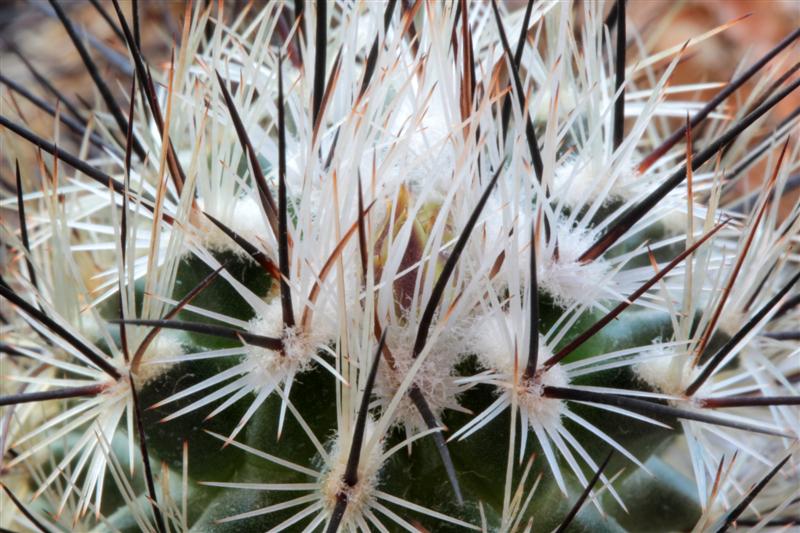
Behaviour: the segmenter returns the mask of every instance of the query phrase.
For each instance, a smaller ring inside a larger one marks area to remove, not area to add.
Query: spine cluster
[[[37,100],[56,125],[54,136],[39,137],[10,105],[0,115],[4,159],[16,178],[4,188],[2,240],[9,252],[2,274],[2,527],[40,531],[524,531],[721,531],[731,527],[793,524],[798,514],[800,206],[797,197],[800,145],[793,136],[800,114],[776,119],[774,107],[797,92],[797,29],[730,79],[674,84],[675,69],[724,26],[669,50],[650,50],[638,29],[627,24],[626,3],[541,1],[522,6],[456,1],[250,3],[234,14],[226,3],[187,5],[181,34],[167,65],[149,63],[142,49],[137,6],[97,3],[130,59],[122,80],[106,79],[65,6],[51,0],[52,9],[94,81],[98,104],[91,112]],[[36,98],[30,90],[4,77],[3,99]]]

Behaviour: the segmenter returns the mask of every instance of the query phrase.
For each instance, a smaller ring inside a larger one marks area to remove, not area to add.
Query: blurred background
[[[800,25],[800,0],[628,0],[628,28],[637,27],[650,50],[661,50],[684,42],[723,24],[742,18],[726,30],[692,48],[688,60],[679,65],[673,78],[674,83],[730,80],[738,65],[749,65]],[[75,102],[89,105],[96,100],[96,92],[84,66],[47,0],[0,0],[0,74],[54,105],[55,98],[44,90],[21,58],[23,57],[61,92]],[[90,50],[113,90],[122,87],[120,94],[128,93],[130,67],[123,43],[103,17],[116,18],[110,0],[60,0],[72,21],[85,30]],[[151,64],[162,64],[169,60],[170,44],[178,40],[187,0],[139,0],[143,49]],[[0,87],[0,113],[10,117],[22,117],[31,129],[46,138],[53,138],[53,119],[38,110],[23,98],[11,94],[5,82]],[[770,116],[764,127],[768,129],[800,107],[800,91],[795,91]],[[23,143],[11,134],[0,136],[0,178],[6,191],[12,176],[10,163],[2,154],[8,143]],[[226,0],[226,13],[232,17],[248,3],[257,4],[266,0]],[[729,105],[738,106],[748,93],[746,87],[728,100]],[[800,59],[799,46],[796,42],[790,53],[796,59],[786,59],[783,65],[791,65]],[[507,0],[509,10],[525,7],[525,0]],[[782,200],[786,206],[798,201],[798,192]],[[131,0],[120,0],[124,10],[130,15]],[[757,169],[751,176],[759,182],[763,174]],[[31,167],[27,175],[34,175],[36,169]],[[714,91],[701,95],[708,99]],[[610,9],[612,2],[606,2],[606,10]]]

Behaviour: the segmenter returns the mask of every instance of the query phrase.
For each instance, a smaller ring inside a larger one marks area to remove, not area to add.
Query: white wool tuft
[[[259,201],[252,194],[235,199],[231,208],[223,213],[210,213],[227,227],[250,243],[265,242],[272,231],[268,226]],[[241,255],[246,255],[246,252],[212,222],[204,217],[197,217],[204,222],[198,222],[197,234],[201,237],[203,245],[211,251],[229,251]],[[202,199],[198,199],[199,208],[203,209]]]
[[[457,378],[454,368],[464,354],[468,352],[465,336],[459,333],[459,328],[455,326],[440,335],[435,341],[431,351],[422,364],[413,383],[420,389],[432,412],[438,418],[445,409],[459,409],[458,397],[467,387],[454,383]],[[387,337],[387,344],[394,359],[394,369],[387,364],[380,365],[375,384],[375,395],[383,408],[387,407],[401,384],[416,361],[412,356],[412,349],[416,328],[392,328]],[[428,428],[408,394],[404,394],[393,416],[394,425],[404,426],[409,429],[422,430]]]
[[[607,204],[615,200],[628,200],[634,198],[650,180],[641,176],[632,168],[624,168],[607,191],[603,192],[607,186],[608,168],[598,169],[589,162],[573,157],[569,157],[555,169],[553,198],[564,199],[565,204],[572,209],[579,209],[592,204],[596,201],[599,194],[605,194],[602,204]]]
[[[497,389],[497,394],[507,394],[509,389],[516,395],[522,418],[532,427],[556,428],[565,407],[562,401],[543,397],[543,391],[546,386],[565,387],[569,382],[567,374],[558,363],[546,369],[541,365],[532,379],[524,379],[527,354],[517,353],[519,360],[515,361],[514,344],[512,337],[515,333],[508,316],[504,313],[500,315],[501,320],[485,317],[477,322],[474,330],[473,347],[483,365],[497,374],[492,380],[505,383]],[[539,361],[544,361],[552,356],[552,352],[539,336]]]
[[[720,316],[718,324],[718,329],[726,335],[730,337],[737,333],[748,320],[748,316],[740,310],[732,307],[734,306],[728,306],[729,308],[723,310]]]
[[[438,100],[434,99],[421,111],[416,106],[417,102],[403,100],[398,106],[392,116],[390,130],[398,134],[396,141],[392,146],[381,151],[383,157],[395,157],[384,179],[388,182],[406,183],[415,190],[424,188],[434,182],[433,192],[443,197],[447,194],[451,177],[456,165],[453,147],[448,140],[456,126],[448,124],[445,112]],[[371,164],[371,160],[365,159],[364,164]]]
[[[251,370],[249,377],[253,383],[257,387],[265,383],[280,383],[290,376],[308,369],[316,350],[316,345],[309,336],[302,333],[295,328],[283,328],[282,313],[280,302],[276,299],[267,305],[264,312],[250,321],[248,328],[249,332],[259,335],[283,339],[284,349],[280,352],[253,345],[247,345],[247,365]]]
[[[495,370],[499,374],[510,376],[514,375],[515,365],[514,343],[510,336],[513,332],[509,329],[511,324],[501,325],[497,321],[485,318],[480,320],[476,320],[473,332],[472,349],[484,367]],[[543,361],[552,356],[551,350],[543,341],[543,337],[539,335],[539,360]],[[519,359],[516,363],[518,373],[524,372],[527,354],[517,353]]]
[[[677,355],[674,351],[659,344],[654,344],[633,367],[634,371],[641,380],[662,393],[682,396],[685,388],[690,382],[692,376],[691,365],[682,358],[676,359]]]
[[[603,297],[606,289],[604,285],[609,283],[609,266],[602,258],[586,263],[579,262],[580,257],[594,242],[588,233],[569,228],[563,222],[554,226],[559,228],[557,236],[558,250],[558,258],[552,248],[545,249],[538,259],[537,264],[538,285],[540,290],[550,295],[557,304],[565,308],[577,302],[589,307],[595,307]]]
[[[352,444],[350,436],[344,438],[340,435],[335,438],[330,455],[330,462],[320,477],[319,482],[322,502],[325,508],[329,513],[333,511],[340,494],[345,494],[348,503],[341,524],[341,529],[347,531],[356,530],[355,523],[356,517],[362,517],[365,510],[369,509],[376,496],[382,464],[381,460],[383,451],[380,443],[373,446],[368,449],[363,448],[358,463],[357,475],[358,481],[352,488],[344,482],[344,476]],[[369,417],[365,427],[364,442],[368,442],[374,434],[376,424]]]
[[[517,388],[517,393],[520,411],[527,420],[530,427],[556,428],[560,423],[560,419],[565,409],[564,401],[545,397],[543,395],[545,387],[565,387],[569,383],[567,375],[561,366],[557,364],[544,371],[539,371],[534,379],[521,381]]]
[[[141,362],[135,375],[135,378],[137,386],[143,386],[166,372],[171,368],[172,364],[158,361],[169,358],[174,358],[185,354],[185,350],[178,338],[165,332],[161,332],[146,349],[142,357]]]

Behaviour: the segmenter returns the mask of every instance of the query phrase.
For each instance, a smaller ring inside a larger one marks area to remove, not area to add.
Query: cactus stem
[[[723,408],[742,407],[765,406],[775,406],[800,405],[800,396],[731,396],[733,397],[714,398],[698,399],[700,405],[710,408]]]
[[[12,501],[13,503],[20,511],[35,527],[37,529],[43,533],[48,533],[49,529],[45,527],[41,521],[28,509],[25,506],[4,483],[0,483],[0,485]]]
[[[206,288],[211,284],[211,283],[227,265],[227,261],[217,269],[209,274],[180,300],[162,319],[166,321],[171,319],[182,309],[187,305]],[[141,360],[147,349],[155,338],[161,328],[155,327],[150,330],[137,349],[132,360],[131,367],[132,372],[136,373]],[[124,322],[120,321],[120,326],[124,327]]]
[[[367,283],[368,257],[368,247],[366,233],[366,223],[365,225],[366,214],[364,206],[362,186],[360,172],[357,181],[358,203],[358,216],[357,225],[358,231],[359,255],[361,264],[362,284],[365,287]]]
[[[279,154],[278,177],[279,181],[278,208],[278,232],[277,236],[278,244],[279,265],[281,273],[280,279],[280,294],[284,327],[289,328],[294,327],[295,321],[289,284],[290,274],[287,191],[286,184],[286,148],[284,107],[282,55],[278,56],[278,99],[277,103],[278,113],[278,147]]]
[[[121,374],[108,360],[106,356],[97,350],[94,350],[40,310],[36,308],[13,292],[9,286],[0,277],[0,295],[8,300],[28,314],[32,318],[55,333],[84,355],[91,362],[104,372],[117,381],[121,378]]]
[[[122,323],[134,325],[149,326],[167,329],[173,329],[198,333],[236,340],[237,339],[245,343],[277,351],[283,350],[283,342],[281,339],[254,334],[244,330],[222,326],[209,324],[177,320],[152,320],[134,319],[118,320],[110,319],[108,323]]]
[[[564,533],[575,517],[583,505],[600,478],[603,472],[612,458],[614,452],[611,449],[603,462],[596,470],[593,476],[579,497],[573,505],[554,533]],[[624,1],[618,3],[624,5]]]
[[[667,265],[658,272],[627,298],[594,324],[545,362],[545,367],[549,368],[566,357],[609,323],[647,291],[700,246],[709,239],[727,224],[728,220],[721,222],[677,256]]]
[[[121,132],[124,135],[128,128],[128,122],[124,116],[120,108],[116,102],[108,86],[103,79],[96,64],[84,46],[73,25],[69,18],[56,0],[49,0],[50,3],[76,49],[93,81],[105,103],[111,113]],[[140,160],[144,161],[146,156],[146,152],[138,140],[134,139],[134,150]]]
[[[448,477],[450,483],[453,489],[458,504],[463,506],[463,497],[453,463],[446,443],[443,436],[442,431],[436,431],[432,436]],[[429,430],[441,426],[432,412],[421,391],[417,385],[412,385],[408,393],[409,397],[417,408]]]
[[[507,67],[511,75],[514,82],[514,87],[519,103],[521,109],[527,109],[525,91],[522,85],[518,69],[519,65],[515,63],[515,59],[511,52],[505,30],[501,20],[496,0],[491,0],[492,8],[506,58],[509,63]],[[535,174],[538,182],[542,183],[543,169],[544,167],[535,132],[529,113],[526,117],[526,125],[525,130],[527,143],[531,156]]]
[[[780,331],[778,332],[771,332],[765,333],[761,336],[768,338],[778,340],[800,340],[800,332],[796,331]]]
[[[772,319],[776,319],[784,315],[794,308],[800,305],[800,294],[798,294],[786,299],[773,316]]]
[[[166,529],[163,517],[158,502],[147,446],[147,439],[142,420],[141,406],[138,400],[138,396],[132,374],[129,374],[131,397],[134,410],[135,419],[144,470],[146,485],[150,498],[150,502],[158,531],[160,533],[165,533]]]
[[[280,269],[265,253],[259,250],[252,244],[216,218],[205,212],[203,213],[206,217],[239,246],[255,261],[263,268],[266,273],[276,279],[280,279]]]
[[[132,0],[132,8],[131,6],[133,25],[133,29],[134,41],[138,49],[141,50],[140,22],[138,4],[138,0]]]
[[[420,321],[412,353],[412,359],[416,358],[422,351],[425,345],[428,333],[432,323],[435,311],[463,250],[476,223],[503,169],[501,164],[483,193],[478,203],[473,210],[462,232],[452,250],[435,284]],[[433,437],[458,501],[462,503],[463,499],[445,440],[440,432],[436,432]],[[440,425],[424,398],[422,392],[417,385],[413,383],[408,392],[410,398],[419,411],[429,429]]]
[[[538,362],[539,348],[539,309],[538,292],[536,254],[535,231],[535,226],[532,230],[530,253],[530,266],[529,297],[529,347],[527,363],[523,376],[523,380],[529,380],[535,377]]]
[[[792,438],[786,433],[767,428],[768,427],[730,420],[715,416],[679,408],[647,400],[609,393],[559,387],[546,386],[543,393],[544,397],[580,402],[605,404],[629,410],[635,413],[639,412],[659,416],[665,416],[678,419],[691,420],[779,437]]]
[[[598,258],[615,243],[639,221],[647,213],[661,201],[664,197],[684,180],[687,174],[687,168],[684,164],[643,200],[628,210],[598,238],[596,242],[580,257],[580,262],[589,262]],[[793,82],[753,111],[744,117],[693,158],[692,166],[693,170],[697,170],[754,123],[800,86],[800,79]]]
[[[372,78],[376,64],[379,42],[378,35],[376,35],[367,58],[362,81],[358,95],[358,102],[362,98],[366,91]],[[388,28],[390,23],[398,0],[388,0],[384,13],[384,33]]]
[[[793,456],[790,454],[779,462],[754,486],[748,492],[735,507],[732,508],[719,522],[721,525],[714,531],[717,533],[723,533],[729,529],[736,521],[739,516],[744,512],[754,499],[766,486],[771,480],[789,460]]]
[[[131,35],[131,31],[117,0],[111,0],[116,12],[128,46],[131,57],[134,61],[135,71],[139,79],[158,130],[160,135],[165,135],[164,121],[156,95],[154,85],[148,69],[145,66],[142,53],[135,37]],[[181,193],[183,185],[186,181],[186,176],[177,157],[171,140],[167,139],[167,161],[171,177],[177,193]]]
[[[250,169],[258,190],[264,212],[276,238],[279,234],[277,208],[274,200],[268,186],[255,150],[243,124],[234,102],[219,72],[215,71],[216,76],[226,105],[230,114],[232,120],[243,151],[247,154],[248,160],[250,164]]]
[[[14,91],[50,115],[56,118],[78,136],[79,138],[85,134],[87,130],[86,125],[75,119],[67,115],[58,112],[58,107],[54,107],[29,91],[24,87],[0,73],[0,81]],[[115,148],[107,144],[98,136],[96,132],[91,132],[88,137],[89,141],[97,147],[103,150],[108,150],[112,152],[117,153]]]
[[[43,139],[24,127],[18,125],[4,116],[0,115],[0,126],[7,128],[39,148],[66,163],[95,181],[107,188],[111,188],[120,195],[125,194],[125,189],[123,184],[115,179],[86,162],[75,156],[68,153]],[[153,206],[147,201],[142,199],[141,204],[152,212]],[[164,219],[171,224],[173,219],[167,215],[164,215]],[[133,198],[135,202],[138,199]]]
[[[736,262],[728,277],[727,282],[723,289],[722,294],[710,320],[707,325],[696,348],[693,366],[698,364],[712,335],[733,286],[740,272],[745,259],[750,249],[759,226],[768,205],[767,197],[773,189],[784,159],[789,142],[788,136],[776,163],[774,171],[766,186],[762,204],[755,216],[748,234],[737,254]]]
[[[751,330],[758,325],[771,310],[778,305],[792,287],[800,278],[800,271],[798,271],[782,289],[768,302],[744,325],[737,331],[735,335],[712,356],[699,375],[687,388],[685,392],[685,396],[692,396],[722,363],[730,352],[734,349]]]
[[[503,169],[503,163],[501,163],[483,193],[479,201],[472,212],[438,277],[419,323],[418,330],[412,353],[412,358],[416,358],[422,351],[425,345],[428,333],[433,320],[434,314],[444,292],[446,286],[464,249],[472,231]]]
[[[788,35],[777,45],[742,74],[730,82],[698,112],[692,117],[690,124],[692,128],[696,127],[717,107],[728,97],[759,71],[779,53],[786,48],[800,36],[800,28]],[[643,173],[660,158],[686,134],[688,126],[684,125],[672,134],[639,163],[638,172]]]
[[[615,6],[616,31],[617,31],[616,45],[615,80],[615,90],[618,94],[614,107],[613,130],[613,145],[615,150],[619,147],[622,142],[624,135],[625,87],[626,43],[626,0],[617,0]]]
[[[527,34],[531,16],[534,0],[528,0],[525,13],[523,17],[523,22],[521,27],[516,49],[514,55],[514,68],[518,70],[524,50],[524,46],[527,40]],[[503,99],[503,104],[501,118],[501,125],[503,137],[507,137],[511,108],[511,102],[510,97],[507,93]],[[468,4],[464,2],[465,6]]]
[[[108,387],[105,385],[96,385],[73,387],[51,390],[40,392],[24,393],[0,396],[0,406],[12,405],[61,399],[73,398],[89,396],[96,396]]]
[[[17,200],[18,216],[22,243],[24,248],[24,257],[30,281],[32,286],[38,289],[37,277],[31,261],[31,251],[28,233],[27,223],[25,213],[25,208],[23,198],[23,188],[18,158],[15,162],[15,171],[17,195]]]
[[[317,0],[316,4],[315,41],[315,53],[314,62],[312,116],[312,122],[315,126],[313,134],[316,138],[320,112],[322,108],[323,94],[325,85],[327,40],[327,2],[323,0]]]
[[[388,329],[384,329],[382,334],[365,384],[360,407],[358,412],[349,455],[343,478],[344,483],[352,489],[358,482],[358,466],[364,438],[369,405],[382,352],[386,339],[386,333]],[[335,496],[337,500],[328,523],[327,532],[332,533],[336,532],[344,516],[348,501],[347,493],[341,492]]]
[[[0,473],[11,522],[36,530],[258,531],[471,530],[513,533],[535,529],[690,530],[724,531],[751,521],[757,528],[790,516],[797,501],[794,456],[800,372],[794,363],[800,280],[796,250],[800,206],[785,204],[800,186],[792,129],[800,120],[800,108],[777,115],[798,90],[800,28],[723,82],[675,83],[688,48],[734,25],[746,15],[660,53],[634,44],[654,31],[630,27],[637,16],[625,1],[510,4],[389,0],[383,3],[318,0],[247,6],[231,14],[228,0],[205,0],[183,9],[183,27],[165,10],[168,34],[181,34],[145,57],[145,4],[91,1],[87,9],[127,57],[85,34],[66,0],[49,0],[45,11],[100,95],[68,94],[74,106],[23,58],[38,82],[0,77],[0,83],[56,128],[48,143],[22,109],[0,118],[0,134],[21,145],[16,170],[0,171],[1,206],[12,214],[5,228],[8,273],[0,277],[0,355],[12,371],[0,394]],[[122,73],[119,89],[103,73],[98,50]],[[730,102],[750,84],[749,98]]]

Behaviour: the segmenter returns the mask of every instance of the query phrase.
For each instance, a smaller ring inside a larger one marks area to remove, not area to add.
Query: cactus
[[[625,3],[530,2],[521,8],[474,2],[252,3],[235,14],[223,3],[187,5],[183,29],[168,66],[149,65],[141,50],[136,2],[127,15],[116,1],[99,4],[130,55],[130,73],[124,85],[103,78],[70,15],[54,0],[50,3],[94,79],[101,103],[90,113],[50,108],[57,125],[52,141],[34,134],[9,105],[2,110],[4,157],[16,189],[4,198],[3,240],[11,251],[0,286],[3,303],[2,375],[3,527],[36,531],[551,531],[712,531],[797,521],[799,271],[800,205],[779,210],[798,183],[797,112],[768,130],[762,127],[776,104],[797,90],[798,79],[786,62],[800,34],[797,30],[723,84],[674,85],[670,80],[676,65],[719,28],[673,49],[653,52],[626,22]],[[39,148],[39,181],[34,182],[27,143]],[[756,175],[759,185],[743,196],[729,192]],[[3,77],[9,95],[30,96],[26,89]],[[758,78],[747,98],[736,91]],[[733,93],[740,105],[724,107]]]

